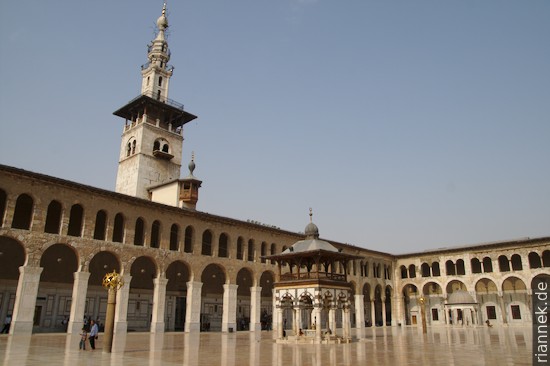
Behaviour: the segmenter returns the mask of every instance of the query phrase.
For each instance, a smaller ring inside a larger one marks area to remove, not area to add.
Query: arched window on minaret
[[[157,151],[160,150],[160,140],[159,142],[158,140],[154,142],[153,151]]]
[[[132,148],[131,147],[131,143],[129,142],[127,146],[127,152],[126,157],[129,157],[131,153]]]
[[[135,139],[132,143],[132,155],[135,154],[136,150],[136,141]]]
[[[158,86],[161,87],[162,85],[163,78],[160,76],[158,80]]]

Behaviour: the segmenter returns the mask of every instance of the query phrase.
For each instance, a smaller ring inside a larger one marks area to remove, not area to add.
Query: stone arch
[[[195,231],[194,226],[190,225],[186,227],[184,235],[184,252],[187,253],[193,253],[194,241],[195,235]]]
[[[145,256],[140,256],[135,259],[131,265],[130,269],[131,279],[129,287],[128,313],[133,314],[132,317],[128,317],[128,330],[145,331],[150,329],[151,323],[153,301],[154,279],[158,277],[158,265],[153,257]]]
[[[82,236],[82,232],[84,223],[84,209],[82,205],[78,204],[72,204],[69,215],[69,221],[67,231],[67,235],[71,236],[80,237]]]
[[[89,286],[96,286],[101,287],[104,276],[108,273],[115,271],[119,273],[121,272],[121,265],[120,260],[116,254],[110,251],[100,251],[93,256],[89,263],[88,268],[90,275],[88,282]]]
[[[490,323],[498,322],[502,322],[502,317],[498,293],[499,293],[498,287],[494,280],[488,277],[481,277],[475,284],[476,299],[479,305],[481,313],[481,320],[484,324],[488,319]]]
[[[408,274],[407,267],[406,267],[403,265],[401,265],[400,268],[401,279],[405,279],[408,278]]]
[[[248,268],[244,267],[239,270],[236,276],[237,292],[236,321],[237,319],[237,330],[249,330],[251,307],[251,288],[254,284],[253,271]]]
[[[112,241],[115,242],[124,243],[125,229],[125,221],[126,221],[125,217],[123,213],[120,212],[115,215],[114,220],[113,226]]]
[[[416,325],[420,318],[418,306],[418,299],[419,297],[418,292],[418,288],[414,283],[408,283],[403,285],[401,292],[403,297],[404,309],[403,309],[405,317],[404,319],[406,325]]]
[[[225,258],[229,257],[230,249],[230,239],[228,234],[224,232],[222,232],[219,237],[218,242],[218,257],[222,257]]]
[[[540,255],[536,252],[531,252],[528,254],[529,268],[533,269],[540,268],[542,267],[542,263]]]
[[[151,232],[149,246],[152,248],[159,248],[160,246],[161,241],[162,225],[160,221],[158,220],[154,220],[151,225]]]
[[[212,256],[212,251],[213,241],[212,243],[213,238],[213,234],[211,230],[207,229],[205,230],[204,230],[202,234],[201,249],[201,255]]]
[[[5,236],[0,236],[0,282],[7,281],[17,281],[19,277],[19,267],[24,265],[26,261],[26,253],[24,245],[16,239]],[[13,284],[17,287],[17,282]]]
[[[52,200],[49,204],[47,210],[44,228],[44,232],[49,233],[55,234],[59,234],[61,229],[62,217],[63,211],[62,204],[56,200]]]
[[[96,216],[94,224],[94,231],[93,238],[99,240],[105,240],[106,238],[107,224],[107,212],[104,210],[98,210],[96,214]]]
[[[187,282],[189,282],[191,278],[191,273],[190,266],[182,260],[175,260],[168,265],[165,273],[167,281],[166,291],[166,295],[169,299],[173,299],[173,307],[167,307],[173,311],[168,316],[168,322],[167,326],[168,330],[180,331],[184,331],[186,327],[185,321],[187,308]]]
[[[393,289],[390,285],[386,285],[385,288],[385,296],[384,300],[385,304],[385,325],[387,326],[392,324],[392,301]]]
[[[374,289],[374,297],[375,321],[375,325],[378,326],[382,326],[383,324],[383,314],[382,316],[383,306],[382,307],[383,300],[384,290],[382,286],[379,284],[377,284]]]
[[[429,324],[433,325],[436,324],[445,324],[445,310],[444,305],[445,299],[443,294],[443,290],[441,284],[437,281],[428,281],[423,285],[422,290],[422,294],[425,299],[426,318]]]
[[[466,284],[463,282],[455,279],[451,279],[445,284],[446,294],[448,295],[456,291],[461,290],[468,291]]]
[[[19,195],[16,201],[11,227],[15,229],[23,229],[28,230],[31,228],[33,216],[34,206],[34,199],[28,194],[24,193]]]
[[[201,281],[203,284],[201,294],[201,329],[206,331],[211,330],[218,331],[222,331],[222,317],[225,304],[223,303],[224,293],[224,285],[230,282],[225,268],[219,264],[215,263],[211,263],[205,267],[201,274]]]
[[[170,226],[170,236],[169,249],[172,251],[179,251],[180,249],[180,228],[178,224],[174,223]]]
[[[61,321],[63,317],[69,315],[70,303],[73,288],[74,278],[74,273],[78,270],[80,261],[77,253],[73,247],[63,243],[56,243],[47,247],[42,254],[40,258],[40,265],[43,269],[41,274],[35,307],[34,327],[33,331],[40,332],[49,332],[61,330]]]
[[[518,276],[513,275],[505,278],[502,282],[502,288],[503,298],[508,320],[511,323],[523,322],[530,319],[530,303],[528,291],[525,281]]]
[[[272,330],[273,308],[273,288],[275,276],[275,273],[269,270],[265,270],[267,271],[263,271],[258,282],[261,288],[261,292],[260,294],[261,298],[260,302],[261,312],[260,316],[261,328],[263,330]]]
[[[139,246],[144,246],[145,242],[145,233],[146,223],[144,218],[142,217],[138,217],[135,222],[134,231],[134,245]]]

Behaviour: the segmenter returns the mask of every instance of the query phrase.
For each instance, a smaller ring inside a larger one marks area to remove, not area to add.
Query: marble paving
[[[0,335],[0,361],[3,365],[28,366],[127,365],[137,366],[176,365],[200,366],[205,365],[236,366],[255,365],[297,366],[344,365],[443,365],[447,366],[482,365],[531,365],[532,339],[531,328],[526,326],[462,328],[464,327],[431,327],[425,335],[416,327],[366,328],[363,332],[361,340],[350,344],[311,345],[297,344],[276,344],[273,340],[273,332],[201,333],[194,334],[178,333],[151,334],[147,333],[131,333],[121,336],[115,336],[112,353],[103,352],[101,332],[95,351],[91,351],[88,343],[85,351],[79,351],[79,337],[65,334],[36,334],[29,336]]]

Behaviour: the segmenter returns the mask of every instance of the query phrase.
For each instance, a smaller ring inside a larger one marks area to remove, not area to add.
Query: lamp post
[[[104,288],[108,290],[108,295],[106,317],[104,336],[105,338],[103,350],[105,352],[111,352],[112,348],[114,328],[114,320],[116,300],[116,294],[117,290],[121,288],[124,284],[123,278],[114,269],[112,273],[108,273],[104,276],[102,284]]]
[[[427,333],[426,321],[425,308],[425,302],[426,300],[423,295],[419,298],[421,314],[422,327],[422,330],[424,334]]]

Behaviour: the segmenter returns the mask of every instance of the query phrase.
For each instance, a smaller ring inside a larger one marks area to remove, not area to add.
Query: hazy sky
[[[322,238],[391,253],[422,251],[435,248],[550,235],[550,1],[462,0],[458,1],[280,0],[180,0],[168,2],[169,41],[175,71],[170,84],[170,98],[185,104],[186,109],[200,118],[184,126],[184,175],[193,150],[196,155],[196,176],[202,180],[198,210],[242,220],[251,219],[293,231],[304,231],[311,206]],[[114,191],[123,120],[111,114],[141,92],[140,65],[147,61],[146,46],[154,37],[154,26],[162,8],[162,0],[102,0],[89,1],[0,0],[0,163]]]

